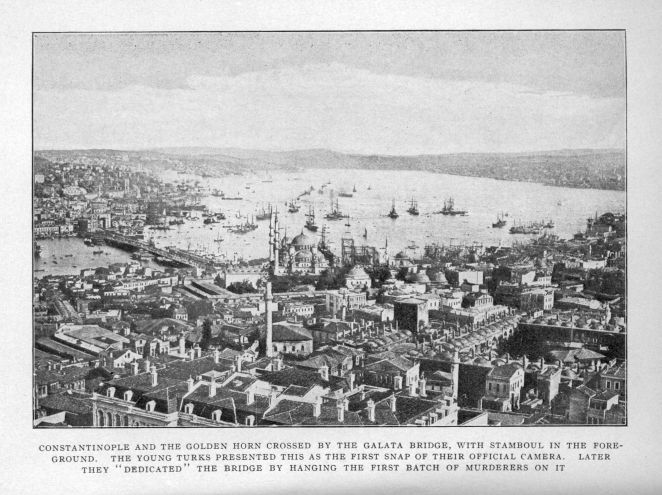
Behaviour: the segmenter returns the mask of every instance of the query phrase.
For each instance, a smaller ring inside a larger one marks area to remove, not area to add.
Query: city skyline
[[[34,38],[34,142],[37,149],[140,149],[168,146],[238,147],[252,149],[287,150],[321,148],[353,153],[403,155],[473,152],[512,152],[589,148],[624,148],[625,132],[624,33],[563,31],[557,32],[391,32],[238,33],[36,34]]]

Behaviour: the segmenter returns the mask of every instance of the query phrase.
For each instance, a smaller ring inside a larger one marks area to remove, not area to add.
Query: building
[[[428,325],[429,321],[427,301],[415,298],[407,298],[394,301],[394,318],[397,325],[401,328],[416,333],[423,327]]]
[[[495,410],[501,412],[507,412],[519,410],[521,391],[524,385],[524,370],[520,364],[514,362],[493,367],[487,374],[485,384],[485,393],[482,399],[482,407],[485,409]]]
[[[371,281],[370,277],[366,272],[360,265],[356,265],[347,273],[346,278],[345,284],[348,289],[353,290],[358,290],[367,289],[371,288]]]
[[[272,325],[272,351],[276,354],[280,353],[301,356],[306,356],[312,352],[313,348],[313,336],[308,330],[302,327],[285,322],[279,322]]]

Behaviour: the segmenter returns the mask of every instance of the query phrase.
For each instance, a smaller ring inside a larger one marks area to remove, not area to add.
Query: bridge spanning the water
[[[220,263],[216,260],[210,257],[205,256],[174,248],[170,248],[166,250],[157,247],[152,244],[133,238],[112,232],[105,231],[102,236],[107,244],[131,251],[145,251],[164,259],[179,263],[183,265],[204,269],[210,267],[219,267]]]

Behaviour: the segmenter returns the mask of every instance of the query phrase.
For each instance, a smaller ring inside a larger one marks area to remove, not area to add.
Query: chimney
[[[412,396],[416,396],[416,382],[412,380],[408,385],[408,395],[414,397]]]
[[[323,365],[323,366],[319,368],[319,373],[323,380],[328,381],[329,379],[329,368],[327,365]]]
[[[151,368],[151,364],[149,359],[146,358],[143,363],[145,372],[149,372]]]
[[[283,366],[283,360],[279,357],[278,357],[274,359],[273,363],[273,367],[275,371],[278,371],[282,370]]]
[[[215,397],[216,393],[216,384],[215,377],[212,377],[209,386],[209,397]]]
[[[214,349],[214,360],[215,364],[219,364],[220,358],[220,352],[218,348]]]
[[[352,372],[350,372],[348,376],[349,381],[349,385],[350,391],[355,389],[355,374]]]
[[[371,422],[375,422],[375,402],[371,399],[370,398],[367,402],[368,420]]]
[[[252,405],[254,402],[254,392],[252,388],[249,388],[246,392],[246,404],[248,405]]]
[[[541,357],[540,360],[540,370],[542,371],[544,367],[545,363],[544,361],[544,357]]]
[[[237,372],[241,372],[242,370],[242,361],[241,356],[236,356],[234,361],[235,365],[235,371]]]
[[[426,397],[426,379],[423,377],[422,376],[419,380],[419,393],[420,397]]]
[[[189,393],[193,391],[194,386],[195,382],[191,375],[187,381],[187,393]]]
[[[337,418],[338,422],[343,423],[344,421],[344,413],[345,411],[343,401],[338,401],[336,406],[337,408]]]
[[[319,396],[313,404],[313,417],[318,418],[321,414],[321,412],[322,400]]]
[[[526,369],[528,366],[528,360],[526,356],[527,355],[523,355],[522,359],[522,363],[524,371],[526,371]]]
[[[391,396],[391,397],[389,401],[391,410],[394,414],[396,412],[397,408],[396,403],[397,405],[397,399],[395,395]]]
[[[341,307],[341,320],[345,321],[346,317],[346,306],[343,300],[343,303]]]
[[[139,365],[137,361],[133,361],[131,364],[131,367],[132,375],[137,375],[139,372]]]
[[[272,286],[271,282],[267,282],[266,286],[265,295],[266,328],[266,340],[265,344],[267,357],[273,357],[273,317],[271,307],[273,299],[272,292]]]
[[[195,356],[195,351],[192,347],[190,350],[189,348],[189,358],[191,361],[194,360]]]
[[[185,339],[184,335],[182,334],[179,338],[179,354],[182,355],[182,356],[186,354]]]
[[[156,366],[152,365],[150,369],[151,377],[151,386],[154,387],[158,385],[158,376],[156,368]]]
[[[197,343],[194,348],[196,358],[200,358],[201,356],[201,349],[199,345]]]
[[[274,404],[275,406],[276,399],[278,394],[276,390],[272,388],[272,389],[269,396],[269,407],[272,407]]]

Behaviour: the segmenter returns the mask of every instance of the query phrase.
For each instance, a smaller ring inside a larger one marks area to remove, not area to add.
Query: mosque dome
[[[303,232],[302,233],[294,237],[292,241],[291,245],[300,248],[304,248],[314,246],[316,243],[314,239]]]

